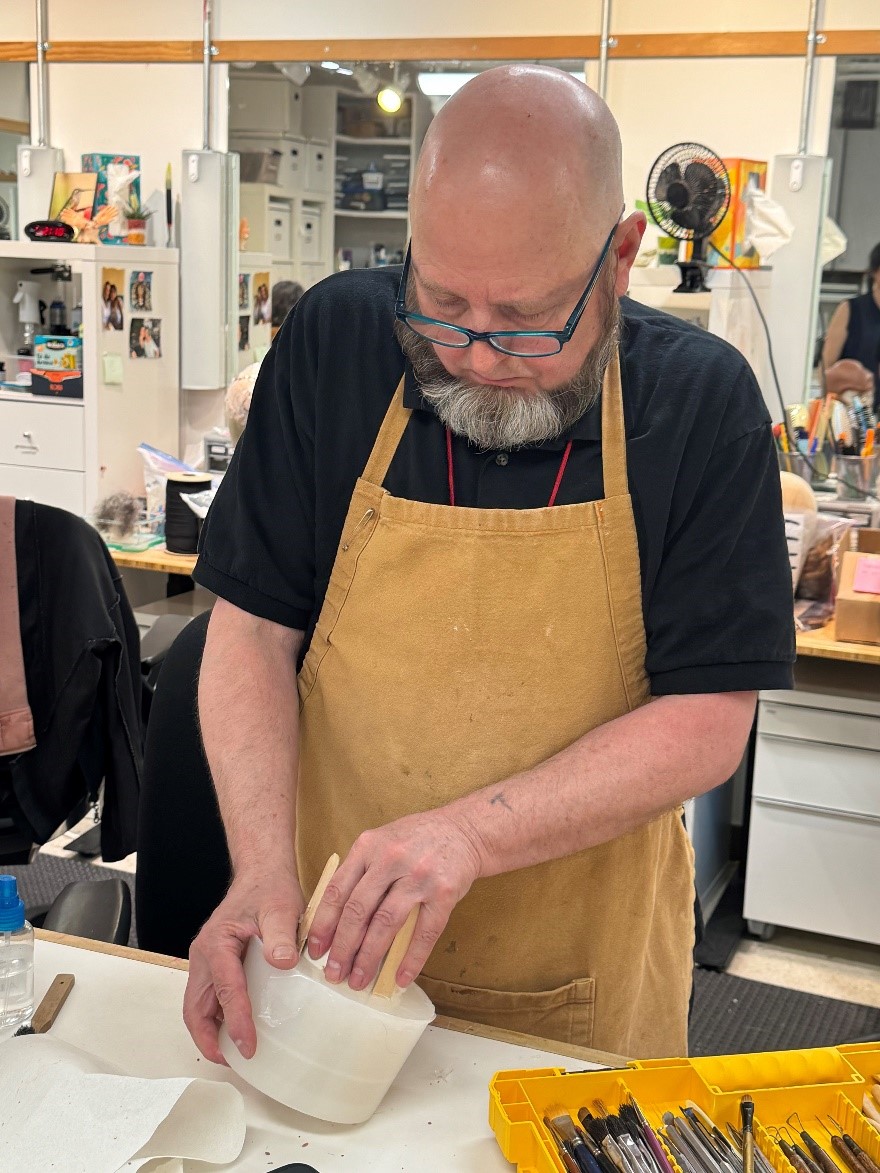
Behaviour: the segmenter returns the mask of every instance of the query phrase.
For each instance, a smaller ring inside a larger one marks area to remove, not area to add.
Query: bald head
[[[604,238],[623,207],[620,139],[617,125],[606,104],[582,82],[559,70],[537,65],[519,64],[494,68],[477,76],[454,95],[431,123],[422,148],[410,202],[414,242],[422,230],[433,233],[437,219],[471,224],[476,237],[488,232],[515,233],[518,243],[542,240],[549,225],[562,249],[582,247],[591,237]]]

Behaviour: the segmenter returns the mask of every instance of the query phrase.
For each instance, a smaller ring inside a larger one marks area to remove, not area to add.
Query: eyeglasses
[[[584,312],[597,283],[610,250],[620,219],[618,219],[607,238],[585,289],[564,327],[561,331],[505,331],[479,332],[431,318],[406,308],[406,295],[411,263],[411,246],[408,248],[395,305],[395,316],[417,334],[437,345],[454,348],[466,348],[476,341],[484,341],[501,353],[521,357],[540,358],[558,354],[565,343],[569,342]]]

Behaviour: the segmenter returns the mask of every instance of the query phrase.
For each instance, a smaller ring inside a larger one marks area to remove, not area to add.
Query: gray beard
[[[470,383],[451,376],[438,358],[433,344],[399,321],[394,324],[396,338],[413,367],[423,397],[435,410],[442,423],[454,433],[465,437],[481,450],[512,450],[556,438],[565,432],[593,406],[600,396],[605,372],[618,347],[620,315],[618,301],[600,286],[596,291],[602,302],[603,318],[600,336],[578,373],[569,381],[549,391],[523,393],[513,388],[502,388]]]

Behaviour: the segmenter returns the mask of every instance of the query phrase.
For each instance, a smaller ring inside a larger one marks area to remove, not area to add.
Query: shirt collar
[[[552,451],[563,450],[569,441],[584,442],[598,442],[600,438],[600,420],[599,405],[596,404],[582,416],[563,434],[551,440],[544,441],[527,447]],[[417,378],[411,364],[407,358],[405,365],[403,400],[404,406],[409,409],[427,412],[436,418],[437,414],[435,408],[423,398]]]

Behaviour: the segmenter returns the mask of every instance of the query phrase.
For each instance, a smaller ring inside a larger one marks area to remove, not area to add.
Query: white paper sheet
[[[127,1076],[83,1051],[46,1035],[13,1038],[0,1045],[0,1169],[26,1173],[42,1173],[46,1169],[63,1167],[66,1173],[116,1173],[120,1169],[137,1170],[149,1164],[150,1173],[176,1173],[183,1157],[218,1164],[235,1161],[243,1148],[246,1127],[242,1095],[232,1085],[194,1078],[147,1079]],[[155,1158],[172,1158],[158,1163]]]

